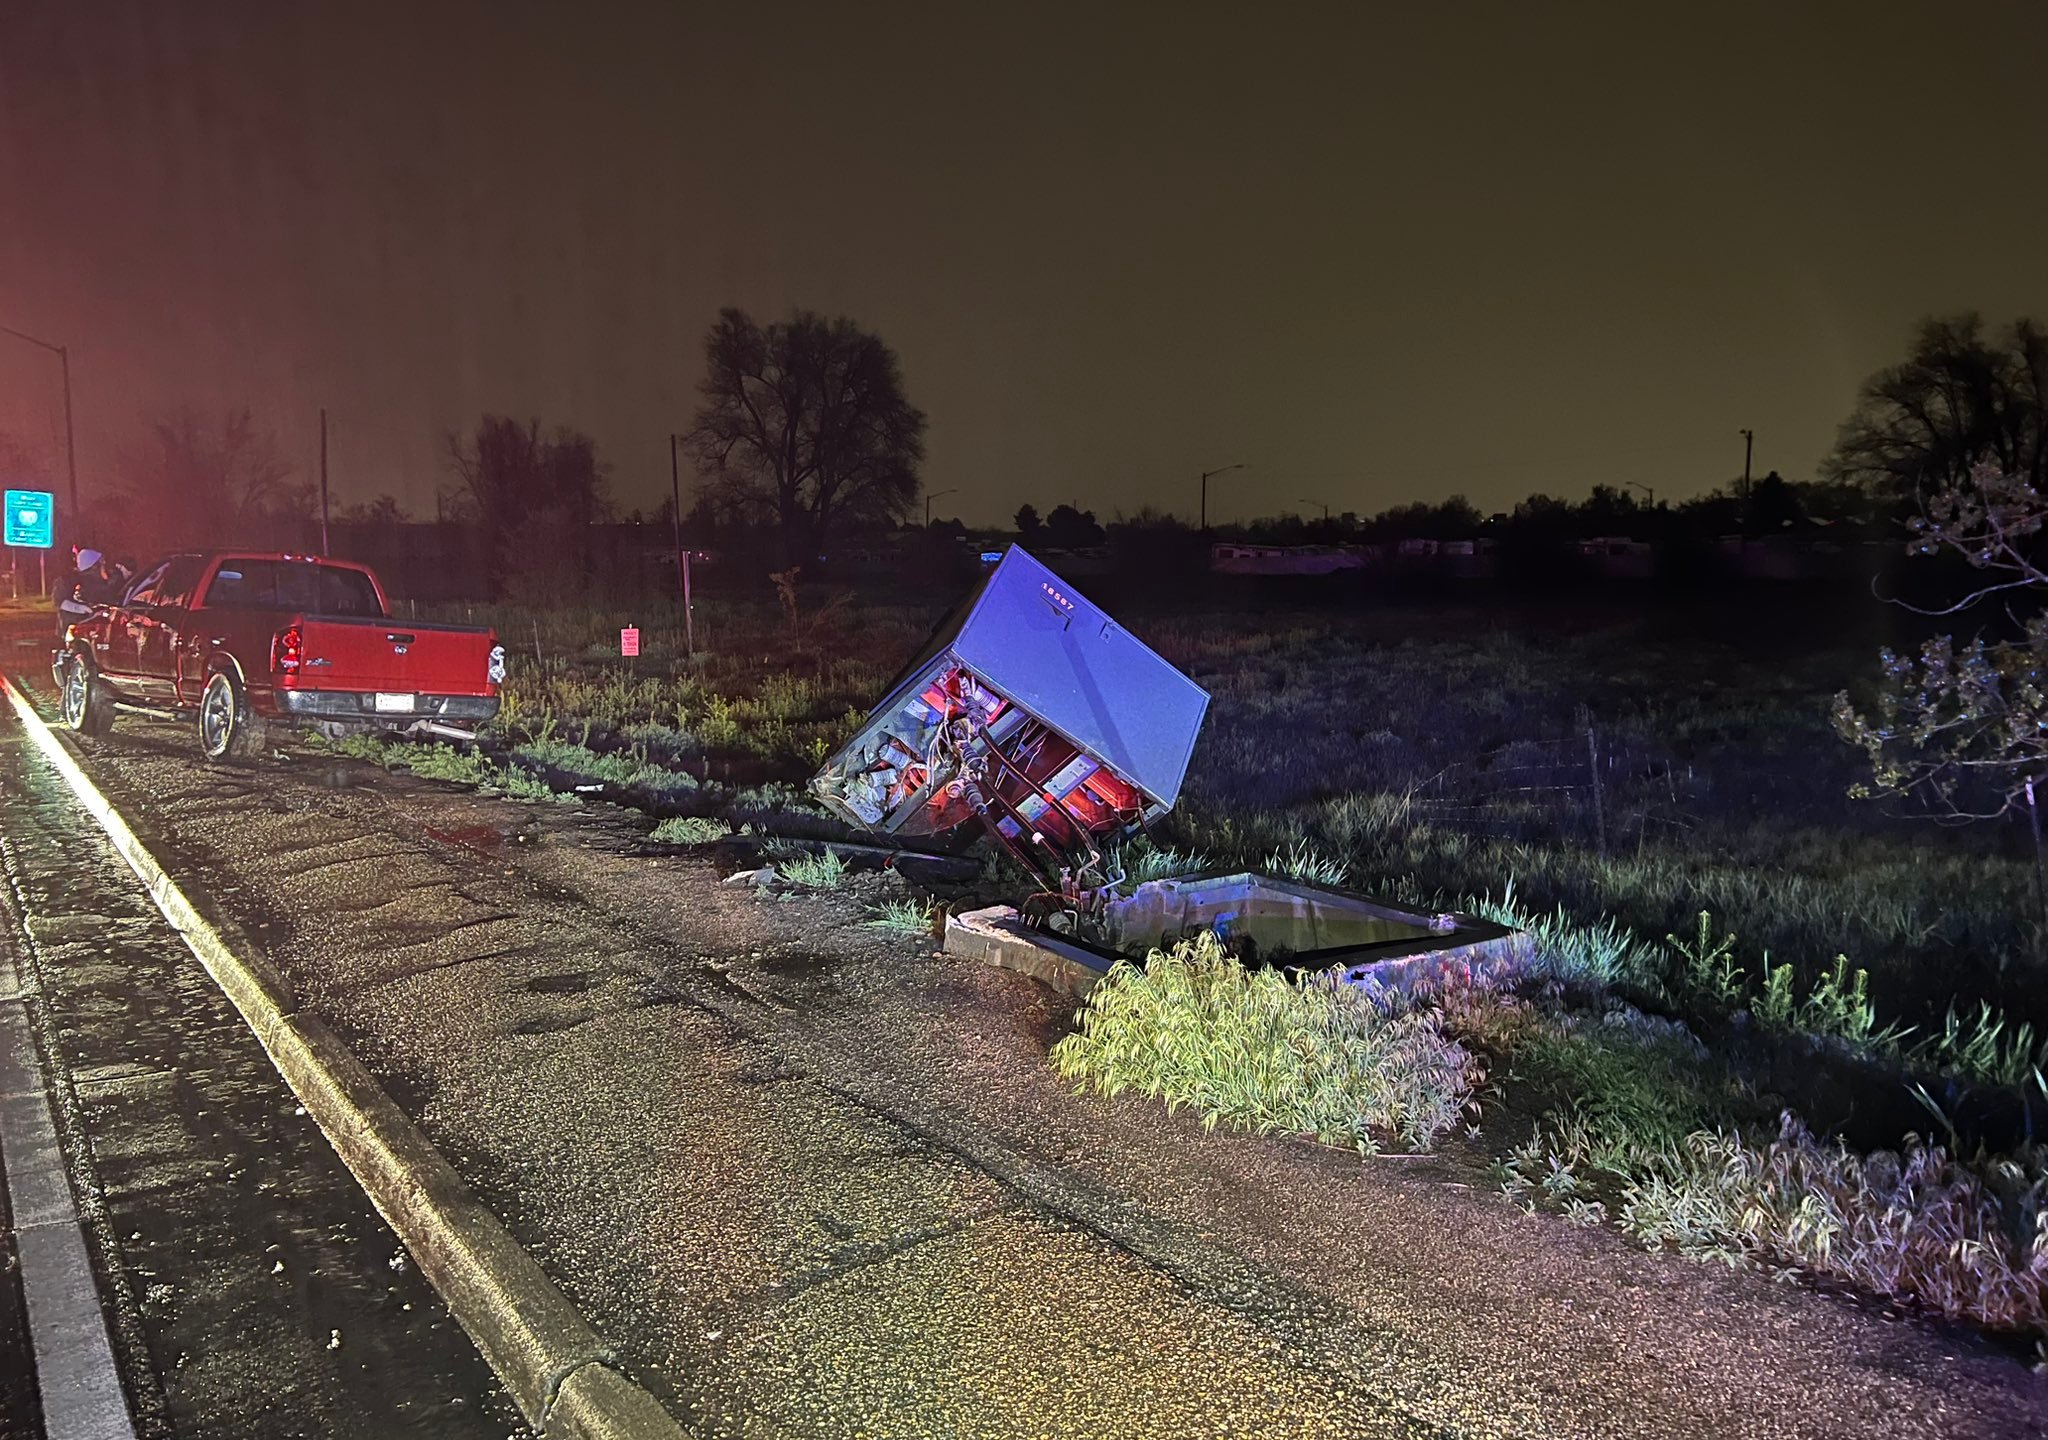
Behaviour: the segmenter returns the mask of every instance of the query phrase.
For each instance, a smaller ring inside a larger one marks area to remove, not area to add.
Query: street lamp
[[[59,355],[61,369],[64,399],[66,452],[72,526],[77,524],[78,501],[73,432],[72,404],[67,347],[54,344],[6,326],[0,326],[1,332]]]
[[[1302,498],[1296,502],[1305,505],[1317,506],[1321,509],[1323,522],[1327,524],[1329,517],[1329,507],[1327,503],[1312,499]]]
[[[931,504],[933,499],[940,498],[957,492],[957,487],[953,487],[946,490],[937,492],[928,492],[925,496],[925,529],[929,531],[931,524]]]
[[[1238,463],[1203,472],[1201,478],[1200,528],[1205,534],[1208,528],[1206,521],[1206,499],[1207,483],[1211,477],[1237,470],[1249,468],[1246,464]]]
[[[1648,498],[1648,506],[1655,507],[1655,491],[1650,487],[1634,482],[1623,482],[1627,488],[1635,488],[1643,491]]]
[[[1753,448],[1753,430],[1746,428],[1739,431],[1745,442],[1745,459],[1743,477],[1743,495],[1747,497],[1751,482],[1751,467]]]

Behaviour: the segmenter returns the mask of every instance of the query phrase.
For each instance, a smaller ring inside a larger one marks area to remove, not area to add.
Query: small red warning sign
[[[640,652],[640,630],[636,627],[625,627],[620,630],[620,645],[622,657],[637,657]]]

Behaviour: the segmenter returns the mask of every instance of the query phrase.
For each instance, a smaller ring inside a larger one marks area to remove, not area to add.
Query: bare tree
[[[1834,699],[1837,732],[1867,752],[1877,787],[1858,787],[1862,794],[1916,794],[1953,819],[1989,819],[2023,803],[2030,787],[2048,780],[2048,617],[2036,608],[2048,589],[2039,543],[2048,507],[2040,485],[1982,463],[1959,483],[1942,485],[1923,498],[1922,513],[1910,521],[1910,553],[1951,553],[1985,576],[1983,582],[1953,604],[1929,613],[1949,616],[1994,599],[2024,603],[2036,613],[2021,616],[2010,603],[2005,610],[2013,639],[1987,640],[1981,635],[1959,644],[1950,634],[1928,639],[1914,655],[1881,650],[1882,675],[1874,709],[1860,712],[1844,692]]]
[[[411,517],[392,494],[383,492],[370,501],[354,503],[341,507],[335,517],[346,522],[388,527],[409,523]]]
[[[901,521],[917,498],[926,417],[905,399],[899,362],[887,345],[846,318],[828,320],[808,311],[763,328],[741,310],[723,309],[706,342],[708,371],[699,388],[703,399],[686,442],[695,461],[725,498],[779,525],[787,565],[804,567],[842,526]]]
[[[2037,487],[2048,480],[2048,446],[2043,429],[2048,426],[2048,336],[2034,320],[2018,319],[1996,338],[1987,337],[1981,317],[1968,313],[1922,321],[1907,360],[1877,373],[1864,383],[1855,411],[1843,425],[1826,469],[1832,479],[1855,481],[1880,494],[1910,498],[1926,486],[1965,487],[1974,468],[1985,463]]]
[[[6,478],[8,488],[50,490],[55,488],[56,477],[61,471],[61,456],[46,447],[35,445],[8,431],[0,430],[0,475]]]
[[[474,521],[485,534],[495,588],[524,600],[553,601],[578,592],[589,577],[589,528],[607,515],[606,468],[598,459],[593,439],[563,426],[545,437],[537,420],[522,425],[506,417],[485,415],[469,443],[449,437],[450,465],[459,480],[450,497],[455,517]]]
[[[214,417],[187,410],[153,425],[145,442],[122,457],[117,473],[125,528],[153,550],[179,545],[214,545],[274,542],[279,532],[312,514],[313,494],[310,485],[289,483],[292,469],[279,457],[272,437],[258,430],[247,408]]]

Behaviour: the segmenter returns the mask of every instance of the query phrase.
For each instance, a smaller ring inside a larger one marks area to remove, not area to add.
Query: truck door
[[[149,570],[131,586],[125,599],[109,609],[105,643],[93,657],[99,670],[135,698],[147,698],[137,676],[139,646],[143,629],[141,618],[170,562],[165,560]]]
[[[190,605],[201,567],[200,556],[174,556],[157,581],[151,601],[142,611],[142,623],[138,633],[136,670],[138,687],[155,703],[170,704],[196,703],[196,696],[185,695],[180,666],[189,649]]]

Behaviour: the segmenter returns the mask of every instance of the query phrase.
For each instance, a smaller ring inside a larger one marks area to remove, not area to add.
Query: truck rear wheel
[[[72,653],[64,667],[61,694],[62,715],[67,727],[79,733],[97,736],[106,734],[111,727],[114,716],[114,707],[89,658],[82,654]]]
[[[251,707],[244,686],[232,675],[222,670],[208,680],[200,699],[198,722],[202,751],[209,760],[219,762],[246,763],[263,754],[267,746],[267,724]]]

